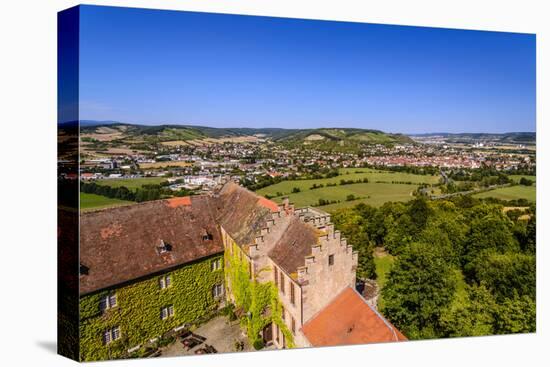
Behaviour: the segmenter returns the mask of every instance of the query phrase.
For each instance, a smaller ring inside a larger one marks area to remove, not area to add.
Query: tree
[[[521,178],[519,182],[520,185],[528,186],[532,186],[533,185],[533,181],[524,177],[521,177]]]
[[[376,279],[376,274],[373,253],[373,246],[366,231],[365,222],[363,218],[355,211],[351,209],[342,209],[335,212],[332,217],[336,227],[344,233],[345,233],[348,243],[352,245],[354,250],[358,251],[358,261],[357,276],[361,279]]]
[[[489,290],[483,286],[468,286],[466,289],[467,295],[466,299],[462,302],[447,308],[442,315],[441,320],[442,327],[444,331],[442,336],[448,337],[494,335],[495,314],[497,313],[498,306]]]
[[[467,237],[468,227],[464,222],[464,217],[453,210],[449,212],[438,210],[436,215],[431,216],[426,226],[422,232],[418,236],[420,241],[431,244],[432,246],[437,247],[442,251],[448,263],[456,266],[460,266],[460,261],[464,248]]]
[[[520,296],[526,295],[533,299],[536,297],[536,259],[534,255],[527,255],[520,253],[513,253],[499,254],[493,253],[486,256],[481,256],[476,260],[474,268],[475,272],[475,280],[480,284],[485,284],[490,291],[494,294],[497,300],[501,301],[505,298],[511,298],[516,294]]]
[[[520,297],[514,294],[514,297],[504,300],[503,304],[499,307],[499,311],[495,315],[495,334],[524,333],[536,332],[536,304],[534,300],[527,296]]]
[[[387,283],[382,291],[384,302],[382,313],[411,339],[428,338],[438,337],[441,333],[440,317],[443,309],[449,305],[455,292],[456,282],[453,269],[447,264],[441,253],[429,245],[421,243],[413,243],[405,249],[397,259],[389,274]]]
[[[425,226],[431,213],[431,209],[428,204],[427,200],[423,197],[418,197],[412,201],[409,208],[408,213],[412,220],[414,226],[413,231],[420,232]]]
[[[464,269],[468,277],[472,278],[472,266],[476,258],[485,256],[489,253],[494,252],[502,253],[510,251],[514,252],[519,250],[518,244],[511,231],[512,223],[502,212],[495,213],[493,212],[482,217],[473,219],[471,223],[471,229],[466,242],[464,258],[463,257]]]

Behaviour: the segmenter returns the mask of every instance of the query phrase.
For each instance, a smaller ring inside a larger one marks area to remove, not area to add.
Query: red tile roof
[[[273,212],[278,212],[279,210],[279,205],[274,202],[264,197],[260,197],[258,203],[262,206],[269,209]]]
[[[329,346],[359,344],[388,342],[408,340],[399,331],[370,306],[366,302],[359,293],[348,286],[327,306],[303,325],[302,330],[306,337],[313,346]]]

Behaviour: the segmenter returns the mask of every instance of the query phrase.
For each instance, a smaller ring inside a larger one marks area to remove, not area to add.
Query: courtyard
[[[161,356],[166,357],[201,354],[209,345],[218,353],[225,353],[241,351],[254,351],[246,336],[241,329],[238,320],[230,321],[226,316],[217,316],[193,330],[193,334],[198,337],[198,343],[203,337],[203,341],[189,348],[185,346],[179,338],[173,343],[165,347],[161,348]],[[242,349],[237,348],[237,344],[241,345]]]

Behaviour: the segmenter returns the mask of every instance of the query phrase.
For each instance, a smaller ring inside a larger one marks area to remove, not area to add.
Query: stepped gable
[[[260,230],[266,227],[267,221],[272,219],[272,213],[280,210],[277,204],[246,189],[230,181],[222,187],[218,195],[217,212],[217,219],[219,223],[228,234],[240,245],[248,245],[253,243]]]
[[[408,340],[392,324],[370,306],[366,302],[358,292],[347,286],[346,289],[338,295],[323,309],[304,324],[301,330],[312,345],[316,347],[387,342],[401,341]]]
[[[269,257],[281,268],[289,275],[296,272],[299,267],[305,265],[305,257],[312,254],[312,246],[316,245],[319,237],[319,233],[314,227],[303,222],[297,217],[293,217],[290,222],[284,233],[269,253]]]
[[[192,196],[190,197],[153,201],[132,205],[82,213],[80,217],[80,262],[88,272],[80,277],[80,293],[85,294],[159,272],[212,255],[222,253],[224,249],[220,232],[213,213],[215,208],[214,198],[207,196]],[[164,244],[166,251],[160,251]]]

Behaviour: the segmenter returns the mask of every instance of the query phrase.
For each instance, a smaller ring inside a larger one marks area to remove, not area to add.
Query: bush
[[[265,345],[263,340],[261,339],[257,339],[253,342],[253,346],[255,350],[259,350],[263,349]]]
[[[239,352],[244,350],[244,342],[242,341],[236,340],[235,339],[234,346],[235,351]]]
[[[524,177],[522,177],[519,182],[521,186],[522,185],[527,186],[531,186],[533,185],[533,181]]]

